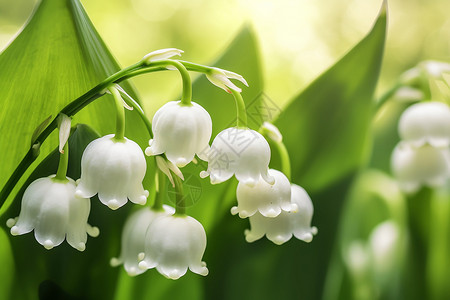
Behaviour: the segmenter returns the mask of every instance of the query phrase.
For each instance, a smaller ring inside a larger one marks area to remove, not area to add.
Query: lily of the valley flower
[[[144,56],[143,61],[147,64],[148,64],[155,61],[168,59],[174,56],[181,56],[181,54],[185,52],[184,51],[179,49],[173,48],[168,48],[164,49],[161,49],[151,52]]]
[[[236,73],[218,68],[214,68],[209,72],[211,73],[206,73],[206,76],[209,81],[213,84],[220,88],[221,88],[229,93],[231,92],[230,89],[240,93],[242,90],[235,85],[235,84],[230,81],[230,78],[235,79],[239,81],[248,87],[248,84],[244,78],[240,75]]]
[[[89,198],[97,194],[101,202],[112,209],[116,209],[122,206],[127,202],[127,198],[134,203],[144,205],[148,196],[148,191],[144,190],[142,183],[146,170],[146,163],[144,155],[140,147],[134,142],[126,138],[122,141],[115,141],[113,133],[92,141],[86,148],[83,154],[81,164],[81,176],[75,193],[80,197]]]
[[[239,182],[236,194],[238,205],[232,208],[231,211],[232,215],[238,214],[242,218],[253,216],[254,214],[258,212],[265,217],[273,218],[279,215],[281,211],[292,212],[297,211],[297,204],[291,202],[291,189],[289,180],[282,172],[271,169],[269,171],[270,176],[274,179],[274,183],[270,184],[261,179],[254,185],[252,186]]]
[[[202,154],[205,148],[209,148],[208,143],[210,139],[212,131],[212,122],[209,113],[202,107],[193,101],[191,106],[182,105],[180,101],[172,101],[167,103],[158,110],[153,117],[152,128],[155,137],[149,142],[150,146],[145,151],[146,155],[157,155],[165,153],[169,161],[181,168],[191,162],[196,154],[203,158]]]
[[[139,263],[139,267],[144,270],[156,267],[157,271],[166,277],[172,279],[178,279],[186,273],[188,268],[194,273],[205,276],[209,273],[205,263],[202,259],[206,246],[206,234],[202,225],[196,220],[189,216],[175,216],[163,216],[155,219],[148,227],[145,244],[145,258]]]
[[[440,102],[433,101],[431,102],[423,102],[412,105],[405,110],[402,115],[399,122],[399,134],[403,141],[410,143],[415,147],[419,147],[427,143],[435,147],[448,147],[450,143],[450,108],[447,104]]]
[[[417,148],[405,142],[400,142],[396,147],[393,152],[391,160],[391,168],[400,185],[403,190],[409,193],[415,192],[422,186],[438,187],[444,185],[450,174],[450,153],[448,148],[437,148],[427,144]]]
[[[53,176],[38,179],[31,183],[24,193],[22,200],[22,208],[19,217],[15,219],[9,219],[7,224],[11,229],[11,235],[18,235],[25,234],[34,230],[36,240],[47,249],[51,249],[56,246],[60,245],[66,237],[68,243],[77,250],[84,251],[87,240],[87,233],[92,236],[97,236],[99,232],[97,228],[91,227],[87,222],[90,211],[90,199],[75,197],[75,190],[76,184],[72,179],[68,178],[64,181],[54,179]]]
[[[270,148],[268,143],[262,135],[254,130],[232,127],[224,130],[217,135],[212,144],[210,149],[205,153],[208,163],[208,167],[207,171],[203,171],[199,174],[203,179],[209,175],[212,184],[217,184],[226,181],[234,175],[241,182],[246,184],[253,185],[257,183],[261,177],[269,184],[273,184],[274,178],[268,174],[268,167],[270,159]]]
[[[309,196],[304,189],[297,185],[293,184],[291,186],[291,203],[298,205],[298,212],[289,212],[283,211],[277,216],[272,218],[266,217],[259,213],[255,213],[254,215],[249,217],[251,229],[245,231],[246,242],[252,242],[258,240],[265,235],[270,240],[276,244],[280,245],[290,240],[293,235],[300,240],[307,242],[311,242],[313,238],[313,235],[317,234],[317,227],[311,227],[311,222],[313,214],[313,205]]]
[[[148,207],[141,208],[132,214],[127,220],[122,231],[121,250],[120,257],[111,259],[111,265],[117,266],[123,263],[126,272],[131,276],[135,276],[147,271],[138,267],[139,262],[144,259],[145,243],[145,238],[148,227],[155,219],[161,216],[174,214],[175,211],[172,207],[164,205],[164,211],[155,211]]]

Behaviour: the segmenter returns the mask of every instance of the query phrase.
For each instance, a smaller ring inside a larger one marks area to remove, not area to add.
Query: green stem
[[[183,88],[182,96],[181,100],[181,104],[185,106],[191,106],[192,92],[192,88],[191,79],[187,69],[186,68],[180,61],[167,59],[168,60],[159,60],[152,62],[151,62],[147,65],[152,68],[158,67],[162,67],[173,66],[179,71],[182,78]]]
[[[247,116],[245,103],[240,93],[231,89],[230,90],[231,92],[234,97],[236,106],[237,122],[237,124],[236,124],[238,128],[247,128]]]
[[[64,146],[62,151],[64,152],[60,153],[60,158],[56,176],[53,178],[59,181],[67,181],[66,175],[67,175],[68,164],[69,152],[69,142],[67,141]]]
[[[388,90],[379,98],[376,101],[376,110],[378,111],[393,95],[397,92],[399,88],[403,86],[401,82],[398,82],[394,85]]]
[[[181,179],[171,171],[174,181],[176,197],[176,210],[175,214],[179,216],[184,216],[186,212],[184,195],[183,186]]]
[[[282,141],[280,142],[275,142],[274,140],[274,142],[276,146],[280,157],[281,163],[281,171],[285,174],[287,178],[291,181],[291,166],[290,161],[289,154],[286,147]]]
[[[131,98],[128,94],[124,93],[121,95],[125,96],[126,99],[128,99],[128,101],[125,100],[127,104],[131,106],[137,112],[141,119],[144,123],[148,132],[150,138],[151,140],[153,135],[152,130],[152,125],[150,121],[146,115],[145,114],[143,110],[135,100]]]
[[[163,198],[167,191],[166,186],[166,177],[162,172],[158,170],[156,175],[158,179],[157,181],[158,189],[156,194],[154,203],[152,207],[153,210],[158,211],[162,211],[163,209]]]
[[[123,101],[119,91],[114,87],[109,87],[108,89],[111,93],[113,97],[115,102],[116,114],[116,130],[114,138],[115,141],[121,142],[125,141],[124,137],[125,133],[125,114],[124,112]]]
[[[429,243],[431,212],[431,201],[433,194],[433,190],[429,188],[424,188],[407,199],[409,240],[409,249],[405,281],[405,292],[410,293],[405,295],[407,299],[429,299],[429,293],[427,283],[427,272]]]

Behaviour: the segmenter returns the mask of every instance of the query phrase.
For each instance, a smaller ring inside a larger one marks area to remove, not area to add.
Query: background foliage
[[[388,174],[362,167],[376,168],[385,171],[390,152],[396,141],[395,125],[400,109],[392,107],[390,118],[375,117],[374,94],[380,72],[385,43],[386,17],[383,10],[371,30],[381,3],[377,1],[324,2],[323,6],[306,5],[304,1],[254,1],[222,2],[188,1],[154,2],[135,0],[131,1],[85,1],[86,8],[102,37],[123,66],[133,63],[146,53],[157,48],[176,47],[185,50],[184,59],[218,66],[242,74],[251,85],[242,93],[252,115],[250,125],[255,129],[268,115],[251,109],[269,101],[279,115],[276,122],[283,134],[293,165],[293,182],[305,187],[314,201],[315,213],[313,224],[319,228],[319,234],[310,245],[294,239],[280,247],[264,239],[251,244],[244,242],[243,232],[249,222],[230,215],[229,209],[234,200],[235,181],[212,187],[206,180],[200,181],[203,196],[187,210],[204,225],[209,237],[205,258],[211,273],[205,278],[189,273],[178,281],[167,280],[153,270],[132,279],[121,268],[113,269],[108,264],[110,258],[119,254],[120,229],[132,205],[113,213],[94,200],[90,222],[100,227],[101,237],[90,239],[83,254],[64,244],[49,252],[36,243],[30,235],[11,238],[5,226],[0,227],[0,261],[3,266],[0,286],[1,296],[24,299],[47,298],[56,294],[64,298],[114,299],[353,299],[395,299],[408,292],[408,299],[422,299],[430,295],[439,300],[449,295],[443,279],[450,272],[440,266],[447,261],[447,244],[434,235],[430,238],[431,267],[420,263],[424,256],[404,258],[407,229],[414,220],[407,220],[404,196],[398,190]],[[0,122],[2,163],[0,181],[1,187],[28,148],[32,132],[41,121],[112,73],[118,66],[77,0],[43,0],[39,9],[20,35],[0,56],[0,88],[2,92]],[[426,55],[446,60],[450,45],[442,38],[448,31],[444,16],[437,13],[449,5],[446,1],[430,1],[424,10],[421,1],[393,1],[390,5],[390,23],[381,86]],[[394,263],[381,270],[374,266],[355,267],[348,253],[368,241],[376,225],[388,219],[398,225],[398,244],[390,258]],[[177,98],[181,87],[177,74],[160,74],[140,77],[125,87],[139,98],[150,117],[163,102]],[[103,135],[113,130],[109,101],[106,96],[81,112],[74,121],[88,124],[95,130],[79,125],[70,141],[75,167],[84,146],[99,133]],[[213,135],[234,121],[234,105],[230,96],[213,86],[202,76],[193,83],[194,99],[210,112],[214,124]],[[1,26],[13,32],[26,17],[34,2],[17,2],[17,6],[0,2]],[[431,225],[446,237],[448,231],[442,222],[448,215],[447,194],[434,196],[425,191],[419,198],[438,197],[430,209],[442,213]],[[148,139],[137,115],[127,112],[127,135],[144,147]],[[31,176],[43,176],[53,172],[50,158],[43,161]],[[18,214],[21,202],[16,200],[0,221]],[[41,160],[55,147],[55,137],[51,137],[42,148]],[[434,31],[406,20],[418,13]],[[198,174],[206,165],[198,164],[184,168],[185,174]],[[388,140],[392,147],[374,148],[376,155],[371,156],[372,145]],[[305,88],[306,84],[332,64],[335,64]],[[428,241],[411,245],[428,249]],[[73,168],[68,172],[76,179],[80,171]],[[145,183],[151,186],[152,178],[148,175]],[[5,42],[12,33],[3,33]],[[278,167],[275,155],[271,166]],[[417,265],[403,263],[419,261]]]

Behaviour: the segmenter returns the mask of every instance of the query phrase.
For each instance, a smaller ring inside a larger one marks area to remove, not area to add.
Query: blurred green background
[[[206,64],[210,63],[226,48],[243,24],[251,24],[259,40],[265,83],[265,92],[273,100],[282,105],[344,54],[367,33],[372,25],[381,4],[381,0],[324,0],[318,1],[296,0],[214,0],[189,0],[152,1],[146,0],[91,0],[82,2],[92,21],[111,51],[122,66],[130,65],[152,50],[174,46],[185,51],[183,59]],[[390,85],[402,71],[425,59],[450,60],[450,0],[390,0],[389,4],[389,18],[387,42],[379,91]],[[37,0],[0,0],[0,49],[4,48],[25,23]],[[142,98],[158,104],[149,106],[149,101],[145,101],[147,110],[151,115],[160,104],[179,95],[178,79],[172,74],[159,74],[151,78],[153,85],[149,85],[147,77],[133,79]]]

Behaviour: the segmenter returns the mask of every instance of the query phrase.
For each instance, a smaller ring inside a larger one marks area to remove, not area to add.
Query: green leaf
[[[13,280],[15,273],[13,252],[9,240],[8,235],[3,228],[0,228],[0,265],[2,266],[0,269],[0,285],[1,297],[5,299],[11,299]]]
[[[318,78],[285,107],[277,120],[276,124],[284,136],[284,141],[290,153],[293,173],[291,177],[309,191],[317,191],[355,171],[363,162],[366,157],[368,146],[369,128],[374,111],[373,95],[379,75],[384,47],[386,28],[386,14],[384,8],[371,32],[365,38],[337,63]]]

